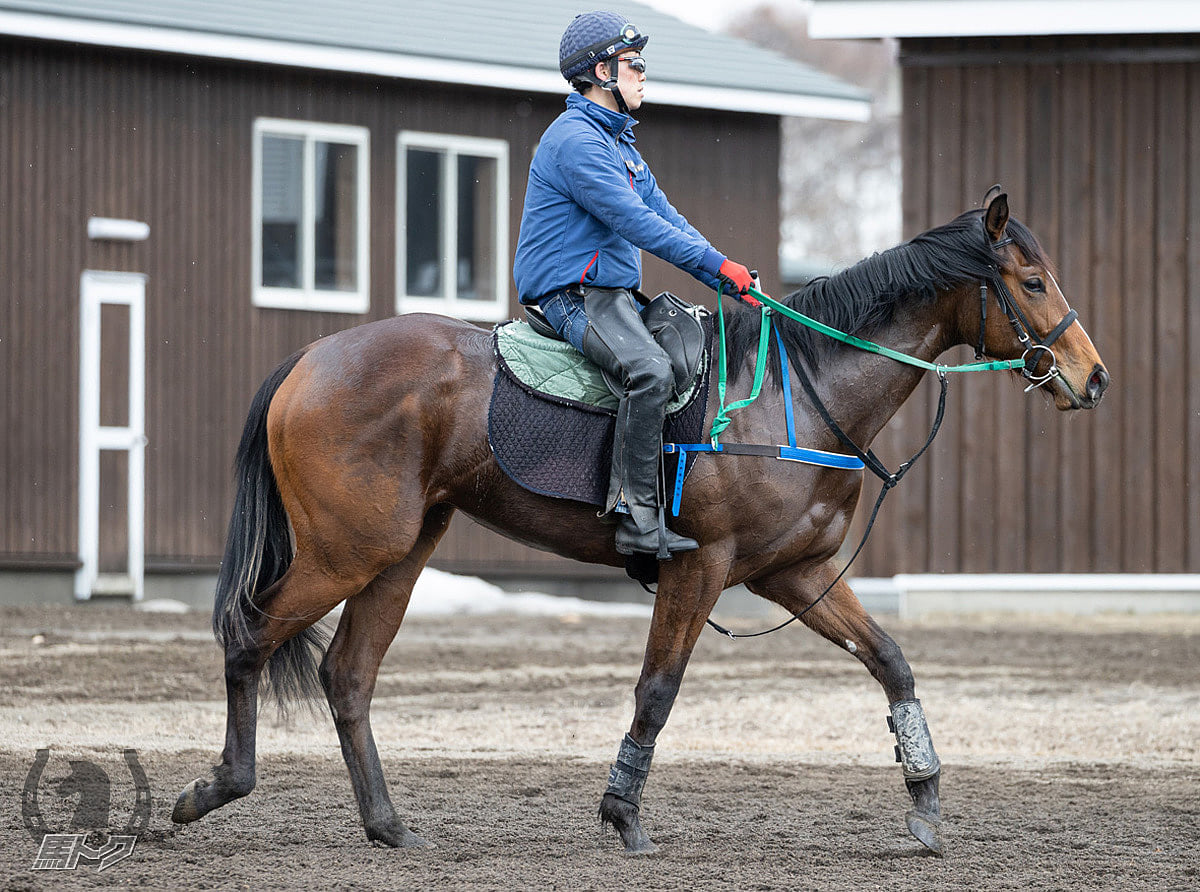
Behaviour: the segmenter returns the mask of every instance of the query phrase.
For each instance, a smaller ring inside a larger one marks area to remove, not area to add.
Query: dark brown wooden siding
[[[0,48],[0,378],[4,432],[0,440],[0,499],[4,504],[0,565],[67,566],[77,552],[79,280],[83,269],[134,271],[147,274],[147,406],[146,555],[149,568],[216,566],[232,499],[231,458],[250,398],[266,374],[293,350],[325,334],[394,313],[396,134],[405,129],[505,139],[510,147],[510,233],[515,246],[528,165],[539,134],[562,108],[561,98],[426,84],[2,39]],[[367,316],[253,308],[250,297],[252,127],[257,116],[358,125],[370,128],[371,308]],[[776,278],[779,122],[773,117],[648,107],[638,131],[639,145],[674,204],[723,250]],[[462,519],[456,521],[434,563],[461,570],[570,573],[566,563],[501,539]],[[147,221],[150,240],[136,243],[88,242],[85,225],[90,215]],[[699,284],[650,257],[645,285],[705,299]]]
[[[891,496],[859,573],[878,576],[902,572],[1198,572],[1200,566],[1200,332],[1200,37],[979,40],[907,40],[902,43],[903,84],[904,229],[910,235],[977,205],[994,181],[1004,185],[1014,213],[1034,230],[1061,269],[1060,281],[1112,374],[1113,385],[1098,410],[1066,416],[1003,376],[955,377],[943,433],[918,470]],[[933,413],[933,383],[914,397],[880,439],[880,451],[897,461],[920,445]]]

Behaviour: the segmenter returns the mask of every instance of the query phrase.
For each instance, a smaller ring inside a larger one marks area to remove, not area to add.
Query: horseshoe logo
[[[22,822],[34,840],[38,842],[50,832],[38,802],[38,788],[50,755],[50,748],[38,749],[26,778],[22,793]],[[147,777],[138,760],[137,751],[133,749],[124,749],[123,755],[135,788],[135,804],[124,831],[124,835],[138,835],[148,830],[152,809],[152,797]]]

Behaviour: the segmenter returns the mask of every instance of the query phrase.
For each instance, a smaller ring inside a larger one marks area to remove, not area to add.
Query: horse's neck
[[[926,375],[922,369],[882,356],[843,346],[822,362],[819,375],[815,381],[816,390],[844,431],[863,449],[867,449],[876,436],[910,396]],[[930,363],[960,340],[951,310],[958,295],[948,293],[898,313],[893,325],[876,335],[877,342],[894,350]],[[803,396],[793,370],[793,393]]]

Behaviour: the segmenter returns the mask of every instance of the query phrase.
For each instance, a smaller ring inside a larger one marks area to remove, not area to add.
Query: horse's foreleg
[[[430,511],[414,547],[403,560],[384,571],[361,592],[347,602],[336,633],[319,670],[368,839],[392,846],[419,846],[427,844],[401,821],[390,799],[370,723],[369,712],[379,666],[404,617],[415,581],[448,525],[453,509],[443,505]]]
[[[915,696],[913,674],[900,648],[866,612],[846,582],[842,579],[802,618],[803,623],[860,660],[885,691],[890,709],[889,723],[896,735],[907,788],[915,806],[906,818],[910,832],[930,850],[940,853],[942,849],[939,827],[941,822],[939,791],[940,766],[920,703]],[[779,604],[794,614],[800,613],[814,601],[836,575],[836,569],[828,566],[807,578],[792,571],[749,584],[750,590]]]
[[[695,557],[676,558],[670,569],[664,566],[652,617],[643,667],[635,692],[635,715],[629,731],[621,743],[599,811],[601,821],[614,825],[628,854],[643,854],[655,851],[656,847],[642,827],[639,815],[640,801],[657,737],[667,720],[693,648],[709,614],[720,595],[724,572],[685,572],[684,566],[700,566]]]

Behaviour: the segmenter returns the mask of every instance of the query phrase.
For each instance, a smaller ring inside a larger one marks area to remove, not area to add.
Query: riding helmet
[[[594,11],[576,16],[564,32],[560,44],[560,71],[568,81],[587,74],[595,64],[626,50],[633,49],[642,50],[649,38],[644,35],[624,16],[610,11]]]

